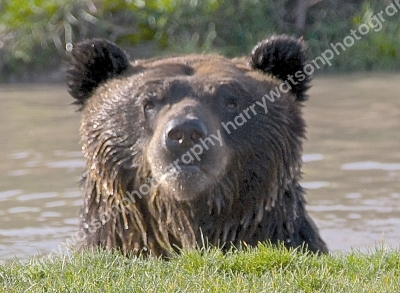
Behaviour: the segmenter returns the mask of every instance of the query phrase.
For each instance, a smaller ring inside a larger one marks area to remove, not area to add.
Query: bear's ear
[[[258,69],[277,77],[285,82],[289,78],[294,78],[294,82],[290,82],[291,91],[296,97],[297,101],[303,101],[307,99],[307,95],[305,93],[309,87],[309,82],[311,81],[311,77],[302,71],[308,60],[306,53],[306,48],[305,44],[301,38],[299,39],[283,35],[278,36],[274,36],[261,42],[253,48],[251,55],[251,65],[254,69]],[[289,77],[290,74],[293,77]]]
[[[92,39],[78,43],[73,46],[70,64],[67,74],[67,84],[69,88],[69,92],[76,100],[75,104],[79,105],[83,107],[85,102],[89,97],[91,93],[100,83],[117,75],[125,71],[129,66],[129,60],[127,54],[115,44],[103,39]]]

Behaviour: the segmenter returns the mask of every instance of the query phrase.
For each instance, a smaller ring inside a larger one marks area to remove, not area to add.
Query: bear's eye
[[[228,101],[226,104],[226,108],[229,110],[235,110],[238,106],[236,102],[234,101]]]
[[[145,102],[143,107],[146,112],[151,110],[155,108],[155,106],[154,102],[153,102],[149,100]]]

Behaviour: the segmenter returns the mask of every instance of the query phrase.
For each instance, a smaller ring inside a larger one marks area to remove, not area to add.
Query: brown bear
[[[93,39],[76,44],[72,51],[70,68],[67,75],[69,91],[82,111],[81,132],[82,149],[86,160],[86,171],[83,177],[85,196],[80,215],[85,245],[121,249],[124,253],[143,254],[168,257],[173,251],[207,245],[217,246],[223,249],[245,245],[255,246],[260,242],[283,243],[288,247],[306,247],[311,252],[324,253],[328,251],[315,225],[305,210],[304,191],[300,185],[302,160],[302,141],[305,136],[305,125],[301,111],[311,77],[302,71],[307,61],[303,40],[285,36],[274,36],[256,45],[249,58],[228,59],[217,55],[194,55],[155,59],[129,61],[127,54],[114,43],[101,39]]]

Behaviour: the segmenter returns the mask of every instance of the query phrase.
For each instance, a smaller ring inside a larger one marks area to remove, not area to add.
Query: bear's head
[[[157,59],[129,61],[127,54],[113,43],[100,39],[87,40],[74,46],[68,77],[69,89],[83,113],[81,128],[82,146],[86,161],[85,188],[87,193],[82,213],[84,229],[97,235],[97,239],[115,233],[114,240],[105,239],[103,246],[119,246],[126,250],[148,247],[154,254],[172,246],[187,247],[199,241],[199,232],[205,233],[211,243],[217,243],[245,241],[249,243],[259,241],[259,223],[278,205],[287,205],[276,217],[296,218],[298,201],[302,202],[302,196],[292,195],[299,187],[302,147],[305,125],[301,115],[301,106],[311,78],[302,71],[307,59],[302,40],[284,36],[275,36],[258,44],[248,58],[229,59],[215,55],[194,55]],[[295,228],[291,222],[283,223],[291,234]],[[113,204],[118,206],[120,214],[111,216]],[[92,224],[97,218],[102,224]],[[113,231],[97,232],[102,229]]]

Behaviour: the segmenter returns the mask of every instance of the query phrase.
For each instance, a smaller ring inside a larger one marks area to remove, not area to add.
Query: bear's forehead
[[[207,56],[197,55],[192,56],[169,58],[145,62],[141,65],[145,72],[154,76],[165,77],[176,75],[189,76],[195,76],[198,78],[211,76],[215,78],[218,77],[224,79],[228,77],[237,77],[243,74],[243,69],[239,69],[232,60],[218,56],[211,55]]]
[[[242,91],[258,89],[269,82],[265,75],[255,72],[249,68],[245,60],[237,61],[218,56],[193,55],[195,56],[179,57],[162,59],[140,63],[136,63],[133,65],[142,68],[129,77],[137,82],[142,91],[153,90],[157,89],[164,92],[183,91],[194,90],[200,92],[205,92],[211,94],[220,89],[233,91],[237,90]]]

